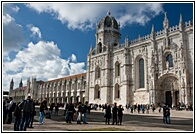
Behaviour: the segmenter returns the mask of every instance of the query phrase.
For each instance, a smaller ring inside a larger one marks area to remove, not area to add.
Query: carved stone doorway
[[[154,102],[162,103],[160,104],[165,103],[170,107],[172,106],[176,106],[177,103],[178,105],[179,97],[179,88],[178,77],[177,79],[176,75],[172,74],[166,74],[162,76],[158,79],[158,80],[156,84],[157,86],[156,97],[156,101]]]

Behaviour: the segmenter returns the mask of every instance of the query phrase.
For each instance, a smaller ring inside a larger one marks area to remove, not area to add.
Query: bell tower
[[[103,18],[102,19],[99,23],[98,25],[97,23],[96,37],[96,54],[98,54],[106,51],[107,50],[113,49],[113,47],[115,47],[119,45],[121,33],[120,35],[120,24],[118,24],[115,18],[111,16],[111,15],[110,11],[108,11],[106,16]]]

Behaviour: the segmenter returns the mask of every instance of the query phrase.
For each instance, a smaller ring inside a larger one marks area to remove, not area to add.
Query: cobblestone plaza
[[[181,111],[171,110],[171,124],[163,124],[162,117],[162,112],[160,113],[156,109],[154,113],[151,110],[149,114],[141,114],[143,113],[138,114],[137,112],[131,113],[125,109],[124,112],[123,121],[122,125],[105,125],[105,117],[104,119],[102,110],[91,110],[91,113],[87,115],[87,122],[90,124],[85,124],[77,125],[75,120],[71,123],[73,124],[67,124],[63,115],[63,110],[61,109],[58,116],[54,116],[53,115],[51,119],[44,119],[44,124],[40,126],[39,120],[39,115],[37,111],[37,114],[34,120],[34,125],[33,123],[34,128],[28,128],[27,131],[42,132],[47,132],[45,131],[54,132],[58,132],[73,131],[80,132],[89,131],[87,132],[92,131],[95,129],[100,129],[104,130],[104,128],[117,128],[117,131],[123,130],[126,132],[148,132],[146,131],[155,132],[164,132],[162,131],[169,132],[193,132],[196,130],[193,128],[194,122],[193,124],[194,118],[193,111]],[[3,124],[2,129],[3,132],[9,132],[13,131],[14,127],[14,126],[13,122],[12,124]],[[112,122],[112,119],[109,121]]]

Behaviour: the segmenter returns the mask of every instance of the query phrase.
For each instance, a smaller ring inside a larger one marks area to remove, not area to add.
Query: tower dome
[[[108,11],[107,16],[106,16],[103,18],[101,20],[98,25],[98,28],[113,28],[118,30],[119,28],[119,26],[115,18],[110,15],[110,11]]]

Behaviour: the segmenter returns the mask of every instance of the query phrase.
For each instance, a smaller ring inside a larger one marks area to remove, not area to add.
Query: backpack
[[[14,112],[16,108],[16,103],[14,102],[10,108],[10,111]]]

